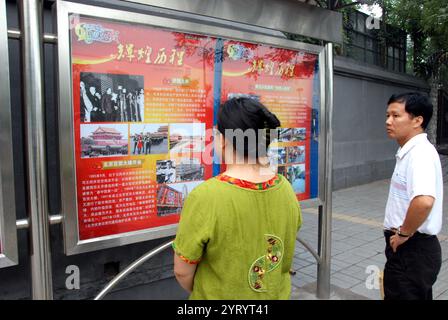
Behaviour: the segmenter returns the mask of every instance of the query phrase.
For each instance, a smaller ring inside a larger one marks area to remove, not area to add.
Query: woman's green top
[[[194,280],[193,290],[190,299],[289,299],[291,288],[290,276],[289,272],[294,252],[296,236],[302,222],[300,206],[295,194],[289,182],[279,174],[279,183],[264,190],[256,190],[245,188],[214,178],[208,180],[197,187],[190,193],[185,201],[173,247],[178,255],[187,262],[198,264]]]

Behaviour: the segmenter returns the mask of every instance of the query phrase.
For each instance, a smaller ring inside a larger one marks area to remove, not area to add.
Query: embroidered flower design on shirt
[[[262,256],[256,259],[252,264],[249,270],[248,277],[249,285],[251,289],[257,292],[266,292],[268,289],[265,280],[267,273],[271,272],[277,268],[280,264],[283,258],[284,248],[282,240],[278,237],[274,235],[265,234],[266,248],[266,253]]]

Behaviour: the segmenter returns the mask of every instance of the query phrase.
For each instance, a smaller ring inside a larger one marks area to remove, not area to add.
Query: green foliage
[[[414,69],[414,73],[422,77],[427,78],[438,72],[442,62],[437,58],[440,52],[446,52],[448,47],[448,0],[383,0],[383,6],[387,23],[398,27],[408,33],[413,43],[409,50],[412,54],[412,61]]]
[[[438,77],[447,81],[446,85],[448,86],[447,66],[448,64],[448,0],[370,0],[368,4],[378,4],[383,8],[382,26],[377,35],[381,41],[383,49],[386,50],[388,43],[393,43],[397,38],[397,29],[402,30],[409,35],[407,50],[407,70],[412,70],[415,75],[425,78],[434,77]],[[324,8],[338,11],[343,14],[344,32],[344,42],[349,48],[352,37],[351,32],[353,29],[348,18],[349,12],[354,9],[359,9],[358,5],[367,1],[355,0],[316,0],[319,5]],[[336,47],[339,54],[344,54],[343,48]]]
[[[436,74],[440,75],[442,65],[447,64],[448,46],[448,0],[370,0],[370,4],[378,4],[383,8],[382,27],[378,34],[385,48],[387,43],[393,42],[396,38],[396,30],[388,26],[391,26],[403,30],[409,35],[410,40],[408,44],[407,70],[413,70],[414,74],[424,78],[428,78]],[[344,37],[345,43],[349,43],[351,38],[349,22],[347,18],[349,10],[357,9],[359,4],[365,1],[347,0],[319,0],[318,3],[325,8],[339,11],[343,14],[345,31]]]

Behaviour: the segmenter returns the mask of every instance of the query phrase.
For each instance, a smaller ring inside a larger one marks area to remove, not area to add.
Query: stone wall
[[[425,94],[429,94],[429,86],[422,80],[406,75],[389,72],[375,66],[365,64],[343,57],[335,57],[333,135],[333,186],[335,190],[390,177],[395,163],[395,155],[398,145],[386,136],[385,123],[386,104],[392,94],[413,91],[418,91]]]

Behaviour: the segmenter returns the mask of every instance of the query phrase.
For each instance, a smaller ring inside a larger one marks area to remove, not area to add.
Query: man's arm
[[[406,216],[402,226],[400,227],[401,234],[407,235],[411,235],[415,233],[420,226],[425,222],[433,206],[435,199],[431,196],[427,196],[423,195],[421,196],[416,196],[411,202],[406,214]],[[390,244],[394,252],[396,251],[397,247],[407,241],[410,237],[402,237],[397,234],[390,237]]]
[[[184,288],[190,295],[193,288],[194,277],[197,266],[197,264],[190,264],[181,259],[177,254],[174,254],[174,273],[177,280],[183,289]]]
[[[406,217],[401,228],[401,232],[404,234],[408,234],[410,235],[416,232],[419,227],[423,224],[429,215],[434,203],[435,199],[431,196],[427,196],[421,195],[423,196],[418,196],[414,198],[411,202],[407,212]]]

